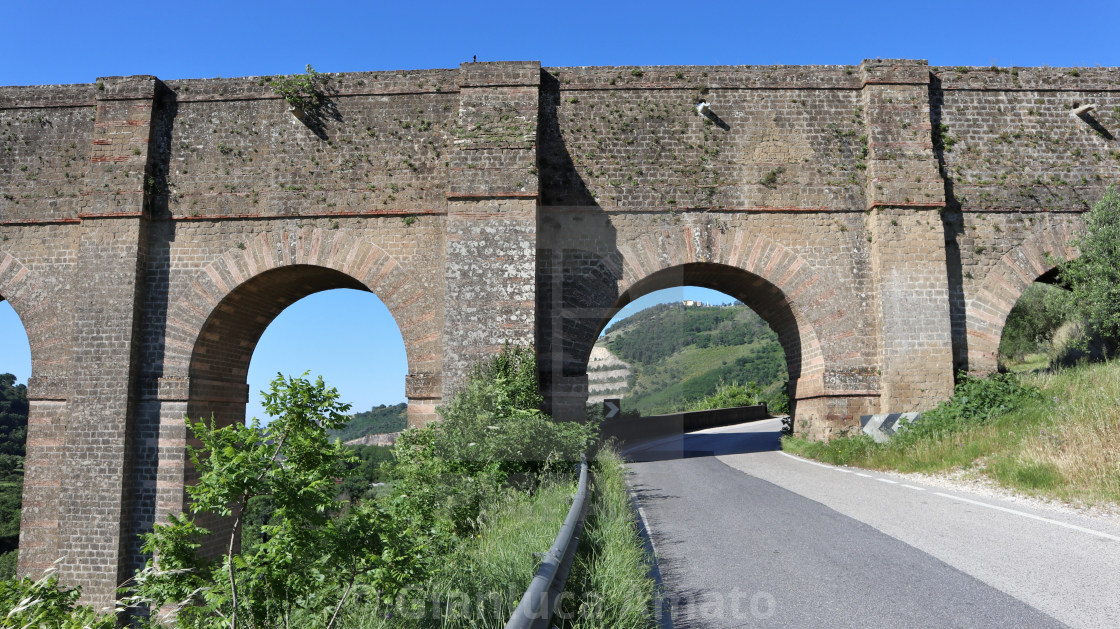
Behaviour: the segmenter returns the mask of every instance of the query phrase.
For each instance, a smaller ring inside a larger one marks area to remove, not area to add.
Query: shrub
[[[759,404],[761,392],[755,383],[751,382],[746,385],[735,383],[720,382],[714,393],[689,404],[686,410],[691,411],[739,407],[740,406],[750,406]]]
[[[148,604],[153,609],[176,605],[176,624],[185,627],[290,626],[291,618],[302,610],[314,610],[315,625],[331,627],[333,612],[342,606],[359,576],[367,575],[389,592],[412,580],[411,544],[407,518],[396,518],[374,501],[353,505],[345,512],[336,497],[335,479],[344,473],[347,452],[340,443],[331,441],[326,431],[345,426],[349,405],[338,402],[338,392],[321,381],[277,376],[265,397],[265,409],[275,418],[269,426],[235,424],[219,428],[201,421],[187,423],[202,447],[188,449],[199,479],[186,489],[192,498],[190,513],[172,517],[146,536],[144,550],[158,558],[136,576],[132,604]],[[254,498],[269,497],[275,510],[260,528],[260,540],[247,552],[238,552],[236,541],[243,523],[240,515]],[[221,547],[229,549],[223,556],[213,559],[199,556],[200,539],[209,533],[196,522],[201,514],[232,518],[233,524]]]
[[[1085,235],[1074,243],[1080,250],[1080,256],[1062,267],[1061,278],[1070,285],[1073,295],[1073,303],[1097,335],[1107,339],[1120,339],[1120,195],[1111,186],[1086,215],[1087,230]]]
[[[595,426],[576,423],[554,422],[539,410],[542,400],[537,387],[536,364],[532,348],[507,347],[501,354],[475,368],[466,385],[439,409],[443,422],[402,433],[395,449],[397,460],[394,471],[400,493],[419,503],[418,507],[460,534],[470,530],[483,503],[493,498],[502,487],[509,485],[530,489],[548,474],[570,472],[591,442]]]
[[[53,629],[113,629],[116,625],[115,618],[112,614],[100,616],[90,607],[77,604],[81,592],[80,588],[65,589],[59,586],[57,574],[50,573],[37,580],[26,578],[19,580],[0,580],[0,610],[5,610],[0,618],[0,628],[7,629],[38,627],[49,627]]]
[[[269,85],[275,93],[283,98],[293,108],[309,113],[315,112],[322,106],[325,99],[323,88],[325,77],[320,73],[316,72],[312,66],[308,63],[305,73],[283,77],[279,77],[270,81]]]
[[[923,427],[972,422],[982,422],[1013,409],[1030,399],[1038,399],[1041,394],[1037,388],[1022,383],[1019,378],[1012,374],[993,374],[987,377],[974,377],[960,372],[953,396],[933,409],[922,414],[920,421],[907,426],[908,431],[919,431]]]

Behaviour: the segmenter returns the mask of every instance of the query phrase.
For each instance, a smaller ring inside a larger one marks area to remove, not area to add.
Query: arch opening
[[[565,376],[585,378],[592,350],[601,333],[616,314],[634,300],[663,289],[692,286],[717,291],[739,301],[759,316],[777,336],[784,357],[788,383],[789,411],[795,413],[798,382],[804,380],[809,370],[820,370],[824,362],[819,359],[819,346],[812,341],[812,327],[806,322],[800,320],[783,291],[762,277],[740,268],[712,262],[694,262],[661,269],[640,279],[612,298],[607,294],[608,303],[599,302],[602,307],[582,310],[587,315],[579,318],[572,317],[563,322],[564,368]]]
[[[1056,274],[1047,273],[1025,288],[1005,318],[998,347],[998,369],[1002,371],[1023,372],[1044,369],[1063,360],[1065,354],[1072,349],[1071,342],[1081,334],[1082,327],[1078,317],[1073,312],[1073,294],[1056,282]]]
[[[1041,347],[1037,340],[1026,342],[1024,335],[1037,335],[1048,346],[1054,334],[1060,341],[1070,331],[1058,332],[1070,303],[1062,282],[1061,271],[1063,264],[1078,257],[1079,252],[1071,243],[1077,229],[1059,229],[1051,225],[1044,225],[1040,231],[1003,255],[990,270],[967,300],[965,306],[966,335],[955,345],[957,366],[973,374],[986,374],[1002,369],[1031,369],[1019,360],[1026,346]],[[1039,325],[1026,326],[1024,317],[1043,317]],[[1005,356],[1013,360],[1004,361]]]
[[[311,378],[321,375],[309,365],[300,366],[299,352],[313,352],[306,362],[322,361],[333,348],[345,356],[343,369],[359,369],[363,362],[378,362],[380,367],[393,373],[397,382],[391,387],[393,399],[380,400],[397,404],[404,400],[408,362],[403,335],[393,315],[366,285],[340,270],[310,265],[293,265],[266,270],[232,289],[211,311],[199,332],[189,361],[189,391],[185,407],[188,418],[212,420],[219,427],[245,422],[251,414],[268,423],[261,406],[249,403],[280,372],[286,376],[298,376],[309,369]],[[186,506],[184,487],[198,480],[190,461],[178,463],[182,470],[181,483],[175,483],[161,502],[177,511]],[[219,540],[227,537],[232,518],[203,517],[200,524],[212,532],[201,550],[208,554],[220,553]],[[383,354],[358,356],[361,343],[331,343],[341,335],[382,337],[390,347],[388,360]],[[362,309],[361,317],[337,317],[337,313],[315,312],[314,303],[339,303],[327,293],[350,296],[345,302]],[[339,389],[344,401],[370,398],[351,394],[324,375],[326,383]],[[168,469],[175,471],[177,455],[164,456]],[[351,412],[365,411],[376,404],[371,400],[367,406],[351,408]],[[285,323],[291,310],[307,311]],[[285,343],[284,336],[299,335],[298,343]],[[195,445],[184,431],[182,445]],[[311,309],[298,305],[310,296]],[[353,290],[363,294],[354,300]],[[400,363],[393,368],[392,357]],[[246,413],[252,407],[260,412]],[[271,325],[280,321],[279,330]]]
[[[30,408],[27,393],[27,383],[31,374],[31,346],[24,325],[13,307],[0,294],[0,388],[0,579],[14,578],[16,574],[19,541],[27,431]]]
[[[611,319],[596,341],[588,366],[589,414],[606,399],[621,399],[620,415],[633,416],[712,410],[766,403],[769,408],[783,413],[788,407],[786,393],[788,370],[783,351],[770,327],[747,305],[723,292],[691,286],[655,290],[631,301]]]

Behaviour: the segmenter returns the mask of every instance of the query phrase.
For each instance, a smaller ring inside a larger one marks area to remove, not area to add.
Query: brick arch
[[[719,286],[709,286],[743,301],[766,319],[779,335],[788,338],[783,344],[789,362],[799,364],[797,379],[791,379],[803,394],[822,391],[825,355],[820,339],[823,332],[852,327],[843,325],[847,312],[829,301],[834,292],[823,287],[836,285],[823,280],[822,273],[796,252],[760,234],[752,234],[742,230],[704,233],[687,226],[679,230],[661,233],[659,238],[649,234],[641,236],[635,243],[618,246],[622,259],[622,278],[619,284],[620,295],[627,295],[652,278],[676,268],[693,268],[691,285],[705,286],[704,268],[713,270]],[[736,287],[736,283],[745,281],[756,292],[753,296]]]
[[[70,363],[68,333],[50,308],[47,296],[35,273],[8,252],[0,251],[0,300],[7,300],[15,311],[25,331],[31,351],[32,373],[28,380],[29,411],[24,476],[23,509],[20,527],[19,575],[37,575],[50,567],[61,554],[58,533],[62,481],[67,452],[65,445],[65,422],[67,415],[66,367]]]
[[[1055,223],[1047,221],[1041,229],[1004,254],[988,272],[974,296],[966,301],[967,368],[970,373],[990,373],[998,368],[998,350],[1007,316],[1027,287],[1040,278],[1051,273],[1062,263],[1076,258],[1081,253],[1071,242],[1081,234],[1071,232],[1066,223]]]
[[[409,372],[408,397],[419,401],[418,408],[410,408],[410,416],[428,414],[438,395],[438,378],[442,364],[439,315],[424,298],[424,291],[400,262],[376,244],[341,231],[307,227],[297,229],[263,233],[220,254],[193,277],[186,293],[168,309],[164,380],[189,380],[191,400],[210,398],[220,401],[244,395],[225,386],[236,381],[243,388],[249,361],[260,335],[275,316],[294,301],[313,293],[334,288],[351,288],[373,292],[383,301],[396,322],[404,340]],[[225,334],[217,335],[220,328],[233,333],[234,339]],[[245,312],[253,316],[251,321],[243,321]]]
[[[65,335],[59,333],[57,317],[49,313],[47,296],[34,273],[10,253],[0,251],[0,300],[8,301],[22,323],[31,349],[32,369],[29,392],[33,396],[46,394],[50,398],[59,397],[60,391],[56,390],[61,383],[60,374],[53,373],[64,368],[67,363],[67,345]],[[46,386],[51,391],[43,391]]]
[[[184,488],[195,480],[193,467],[184,452],[189,440],[182,417],[211,418],[220,426],[244,421],[249,392],[246,381],[253,350],[268,324],[289,305],[313,293],[336,288],[351,288],[375,293],[389,309],[404,339],[409,373],[405,380],[410,424],[422,424],[433,417],[439,398],[439,376],[442,364],[441,319],[414,278],[398,261],[376,244],[340,231],[306,227],[298,229],[263,233],[218,255],[195,275],[184,294],[169,307],[167,316],[164,377],[159,380],[160,415],[156,508],[159,515],[184,511],[187,499]],[[228,518],[209,518],[199,522],[214,533],[226,532],[233,522]],[[221,533],[204,539],[202,552],[216,556]]]
[[[580,282],[600,287],[600,298],[580,300],[598,307],[582,309],[583,321],[563,322],[564,364],[569,369],[565,376],[577,379],[573,367],[585,368],[593,343],[604,326],[622,307],[644,294],[665,288],[691,285],[717,289],[746,303],[771,325],[783,345],[790,374],[791,401],[814,399],[810,412],[828,405],[816,401],[833,396],[845,397],[875,394],[866,387],[857,392],[826,385],[826,366],[852,361],[838,351],[823,347],[821,339],[842,339],[854,335],[856,328],[844,306],[831,299],[837,285],[796,252],[764,236],[743,231],[704,231],[688,225],[672,230],[662,230],[616,245],[617,255],[599,256],[599,264],[587,265]],[[607,291],[605,278],[616,278]]]

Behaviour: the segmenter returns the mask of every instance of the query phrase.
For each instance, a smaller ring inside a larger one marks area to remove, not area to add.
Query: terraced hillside
[[[589,391],[588,404],[601,404],[606,398],[618,398],[624,396],[629,390],[629,379],[632,372],[630,365],[620,359],[601,343],[597,343],[592,350],[588,365],[588,385]]]
[[[777,408],[783,407],[787,372],[784,355],[776,335],[760,317],[744,305],[714,306],[686,306],[682,304],[663,304],[642,311],[609,327],[599,341],[589,363],[589,383],[594,385],[589,403],[601,401],[605,397],[622,397],[623,411],[645,415],[685,410],[693,403],[713,394],[721,384],[757,384],[760,399]],[[623,370],[617,365],[625,365],[630,372],[623,388],[617,376]]]

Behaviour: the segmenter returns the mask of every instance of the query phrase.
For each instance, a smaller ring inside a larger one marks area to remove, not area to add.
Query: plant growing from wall
[[[771,170],[759,180],[759,184],[767,188],[773,189],[778,185],[780,176],[785,172],[784,167],[780,166]]]
[[[308,115],[316,115],[326,102],[326,95],[324,89],[326,79],[324,75],[316,71],[309,63],[305,73],[275,78],[268,83],[271,89],[288,103],[290,110],[298,117],[302,119]]]

